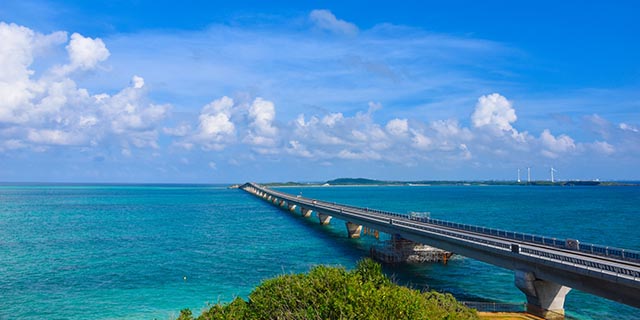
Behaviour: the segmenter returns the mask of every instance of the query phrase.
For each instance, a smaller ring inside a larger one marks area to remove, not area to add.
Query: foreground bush
[[[197,320],[222,319],[451,319],[477,319],[476,313],[459,303],[449,294],[442,294],[434,292],[421,292],[393,284],[382,272],[381,266],[370,259],[365,259],[359,262],[355,270],[347,272],[344,268],[320,266],[315,267],[307,274],[284,275],[264,282],[251,293],[248,302],[238,298],[231,303],[215,305],[198,317]],[[181,312],[179,320],[194,320],[190,310],[186,309]]]

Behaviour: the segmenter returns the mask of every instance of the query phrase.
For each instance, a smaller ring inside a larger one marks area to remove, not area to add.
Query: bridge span
[[[275,190],[253,183],[245,183],[240,188],[273,204],[294,211],[298,210],[304,217],[310,217],[312,212],[316,213],[320,223],[326,224],[334,217],[345,221],[349,237],[358,237],[363,226],[393,235],[397,234],[406,239],[456,253],[461,255],[515,271],[515,285],[526,295],[528,312],[548,319],[564,319],[564,302],[566,294],[573,288],[638,308],[640,308],[640,252],[581,243],[570,239],[562,240],[455,223],[426,218],[412,217],[408,215],[340,204],[297,196]]]

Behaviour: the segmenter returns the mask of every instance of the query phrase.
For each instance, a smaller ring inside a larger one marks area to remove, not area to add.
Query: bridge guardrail
[[[613,273],[614,273],[618,276],[622,275],[630,277],[636,280],[640,279],[640,272],[633,270],[625,268],[599,263],[594,261],[590,261],[578,258],[570,257],[549,252],[539,250],[532,248],[521,247],[521,253],[525,253],[538,256],[545,257],[550,259],[557,260],[569,263],[575,265],[579,265]]]
[[[554,253],[527,247],[520,247],[520,253],[522,253],[542,257],[585,267],[589,267],[603,271],[614,273],[618,276],[622,275],[632,278],[636,280],[640,279],[640,271],[632,270],[627,268],[619,267],[601,263]],[[400,221],[394,221],[395,225],[402,225],[427,231],[441,234],[461,239],[485,244],[504,249],[508,251],[512,248],[509,243],[494,241],[467,235],[453,233],[445,230],[430,228],[423,225]]]
[[[600,256],[614,258],[625,261],[640,262],[640,251],[580,242],[577,248],[569,248],[566,244],[568,239],[564,239],[524,233],[503,230],[459,223],[442,220],[423,217],[412,217],[408,214],[403,214],[387,211],[340,204],[340,206],[351,208],[357,210],[362,210],[369,212],[431,224],[438,225],[460,230],[472,232],[525,242],[585,253]],[[320,203],[331,205],[336,205],[336,203],[316,200]],[[276,193],[289,197],[290,195],[273,190],[268,191]]]
[[[567,248],[566,243],[567,239],[550,238],[538,235],[515,232],[458,223],[428,218],[418,218],[422,222],[445,226],[456,229],[491,235],[526,242],[545,245],[557,248],[571,250],[606,257],[611,257],[626,261],[640,262],[640,252],[632,250],[586,243],[580,243],[577,249],[573,248]]]

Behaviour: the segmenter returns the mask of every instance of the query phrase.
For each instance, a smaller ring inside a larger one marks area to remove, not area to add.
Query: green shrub
[[[265,281],[250,294],[248,302],[237,297],[232,303],[215,305],[198,316],[198,320],[227,319],[446,319],[450,320],[465,319],[477,319],[476,312],[459,303],[449,294],[442,294],[435,292],[422,292],[393,284],[383,273],[380,265],[369,258],[359,262],[355,270],[348,271],[341,267],[318,266],[311,269],[309,273],[285,275]],[[182,311],[179,320],[192,319],[189,309]]]

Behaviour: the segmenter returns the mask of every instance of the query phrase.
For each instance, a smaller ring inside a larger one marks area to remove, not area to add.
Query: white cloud
[[[386,125],[385,128],[387,132],[394,136],[405,136],[408,132],[409,131],[408,120],[406,119],[396,119],[398,118],[390,120]]]
[[[565,153],[576,150],[576,145],[574,140],[570,137],[564,134],[557,137],[553,136],[549,130],[545,129],[540,136],[540,140],[544,150],[542,150],[543,155],[550,158],[557,158],[560,154]]]
[[[419,132],[415,131],[413,131],[412,144],[416,149],[424,150],[428,150],[431,148],[432,144],[432,139],[425,135]]]
[[[138,89],[144,88],[143,87],[145,83],[143,78],[139,76],[135,75],[132,77],[133,88]]]
[[[231,119],[231,112],[234,102],[231,98],[225,96],[215,100],[203,107],[199,117],[198,131],[192,139],[197,142],[201,143],[206,150],[221,150],[229,143],[233,141],[235,134],[235,126]]]
[[[135,146],[140,148],[145,147],[158,148],[157,142],[158,136],[157,128],[166,117],[170,106],[168,105],[158,105],[146,102],[143,91],[140,91],[138,87],[140,81],[145,81],[140,77],[134,76],[130,87],[125,88],[113,96],[100,96],[95,98],[96,104],[99,106],[100,116],[102,120],[109,124],[111,133],[116,134],[121,141],[126,142],[130,142]]]
[[[190,125],[185,123],[183,123],[173,128],[169,128],[167,127],[163,128],[163,133],[171,136],[178,137],[184,137],[188,135],[191,131],[192,130]]]
[[[614,153],[615,153],[615,147],[605,141],[596,141],[590,144],[591,149],[597,153],[605,155],[610,155]]]
[[[333,127],[334,126],[338,123],[343,121],[344,117],[342,113],[332,113],[322,118],[322,123],[327,126],[329,127]]]
[[[0,141],[0,152],[4,152],[6,150],[14,150],[26,148],[27,146],[26,144],[19,140],[14,139],[10,139],[5,141]]]
[[[353,160],[378,160],[382,159],[382,156],[378,153],[374,151],[368,150],[364,150],[360,152],[356,152],[344,149],[339,152],[337,156],[342,159]]]
[[[461,127],[458,121],[454,119],[448,119],[446,120],[438,120],[431,122],[429,127],[434,130],[437,136],[441,139],[447,140],[452,139],[466,141],[473,139],[473,135],[471,131],[467,128]]]
[[[29,107],[31,101],[40,89],[36,83],[31,82],[29,78],[35,72],[29,69],[33,61],[34,49],[36,40],[36,36],[34,32],[27,28],[13,24],[0,23],[0,66],[0,122],[22,123],[29,119],[24,110]]]
[[[274,146],[276,142],[275,139],[278,132],[277,128],[272,124],[275,119],[275,105],[270,101],[265,100],[261,98],[256,98],[251,105],[249,109],[248,116],[251,121],[249,125],[250,130],[245,140],[254,145],[258,146],[269,147]]]
[[[471,117],[472,122],[475,128],[486,127],[491,127],[503,131],[515,132],[511,124],[517,120],[517,117],[510,101],[509,101],[503,96],[497,93],[494,93],[489,95],[481,96],[478,100],[476,107]]]
[[[640,130],[638,127],[625,123],[621,123],[620,122],[619,127],[621,130],[628,131],[636,133],[640,132]]]
[[[102,93],[91,95],[87,89],[79,88],[69,72],[77,69],[90,70],[109,57],[109,52],[102,40],[87,38],[74,32],[66,48],[69,55],[70,63],[64,66],[54,65],[37,73],[31,69],[35,57],[48,51],[50,47],[62,45],[68,40],[65,32],[57,32],[47,35],[39,34],[25,27],[0,22],[0,74],[0,123],[9,128],[16,128],[0,135],[0,139],[15,141],[41,151],[47,146],[76,146],[95,147],[105,139],[111,139],[121,144],[157,148],[157,133],[154,127],[166,117],[167,106],[148,103],[141,92],[137,92],[143,81],[142,77],[134,76],[132,88],[126,88],[112,96]]]
[[[208,164],[209,168],[213,170],[217,170],[217,166],[215,162],[211,161]]]
[[[346,35],[350,36],[354,36],[358,34],[358,30],[357,26],[352,23],[339,19],[329,10],[312,10],[309,16],[310,20],[314,23],[314,25],[320,29],[328,31],[333,33]]]
[[[67,71],[72,71],[76,69],[87,70],[94,69],[97,65],[99,63],[106,60],[110,55],[110,53],[103,41],[99,38],[94,39],[87,37],[85,37],[77,33],[73,33],[70,41],[66,48],[70,59],[70,64]]]
[[[290,142],[289,140],[289,145],[286,149],[289,154],[302,157],[305,158],[309,158],[313,157],[312,153],[308,151],[304,145],[298,141],[296,140],[291,140]]]
[[[279,131],[273,125],[273,121],[276,117],[276,109],[273,102],[265,100],[261,98],[256,98],[251,105],[251,108],[249,108],[249,117],[254,120],[251,124],[251,126],[258,134],[268,136],[274,136]]]
[[[466,160],[470,160],[472,157],[472,155],[468,148],[466,144],[460,144],[458,147],[458,148],[460,152],[460,158]]]
[[[60,130],[36,129],[30,129],[27,136],[28,140],[35,143],[39,144],[50,145],[77,145],[82,143],[82,137],[72,132],[67,132]]]

